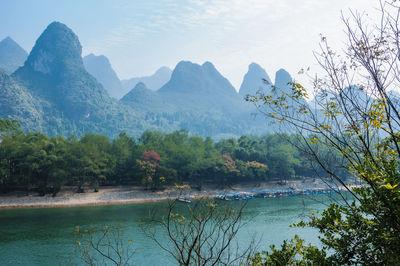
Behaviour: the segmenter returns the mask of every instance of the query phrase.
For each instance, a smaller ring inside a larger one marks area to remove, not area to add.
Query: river
[[[57,208],[40,208],[5,210],[0,210],[0,265],[55,265],[82,264],[76,252],[76,244],[78,240],[74,233],[77,226],[84,228],[89,226],[100,227],[109,224],[116,225],[124,228],[124,238],[133,240],[133,245],[136,250],[132,261],[136,265],[175,265],[167,253],[161,251],[152,240],[146,237],[141,228],[141,220],[147,218],[152,210],[158,210],[163,216],[166,202],[151,203],[81,207]],[[333,195],[317,195],[312,197],[306,196],[285,197],[262,199],[251,199],[246,207],[243,220],[248,224],[241,230],[238,237],[242,245],[246,245],[255,235],[261,239],[259,249],[268,249],[270,244],[280,245],[284,239],[289,239],[297,234],[311,243],[319,245],[317,231],[309,228],[290,228],[289,225],[299,221],[312,210],[323,210],[327,204],[338,197]],[[161,238],[166,236],[159,234]]]

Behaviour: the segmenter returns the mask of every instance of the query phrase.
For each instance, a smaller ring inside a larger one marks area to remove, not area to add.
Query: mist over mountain
[[[183,128],[192,133],[207,136],[221,137],[224,136],[238,136],[242,132],[248,132],[252,130],[247,120],[243,119],[240,115],[240,110],[246,107],[243,103],[233,87],[227,79],[222,76],[209,61],[201,65],[186,61],[180,61],[174,69],[170,80],[161,88],[157,91],[152,91],[147,88],[144,83],[139,83],[128,93],[120,100],[121,103],[135,109],[139,108],[146,113],[146,118],[151,118],[155,120],[158,126],[163,129],[170,128],[178,129]]]
[[[202,65],[197,64],[187,61],[181,61],[176,66],[173,71],[169,81],[157,91],[149,90],[145,84],[140,82],[128,93],[120,101],[126,104],[131,103],[139,104],[140,102],[144,108],[148,108],[150,112],[157,106],[156,110],[160,104],[169,106],[160,107],[165,111],[199,110],[203,109],[207,111],[234,107],[222,105],[239,104],[240,100],[234,88],[227,79],[222,76],[210,62],[206,62]],[[142,104],[146,102],[146,106]]]
[[[72,30],[62,23],[53,22],[44,31],[37,40],[24,65],[10,76],[2,71],[0,75],[0,91],[4,96],[0,101],[0,117],[20,120],[25,130],[39,130],[49,135],[81,135],[87,132],[101,133],[113,137],[124,131],[132,135],[138,135],[147,130],[162,130],[167,132],[184,128],[193,134],[218,138],[239,136],[245,134],[262,134],[271,130],[266,121],[254,118],[254,107],[244,101],[242,94],[238,94],[232,85],[215,67],[210,61],[201,65],[187,61],[180,61],[172,72],[167,68],[162,68],[146,80],[153,86],[153,90],[144,82],[136,83],[119,102],[108,95],[118,98],[118,78],[106,57],[91,55],[81,59],[82,48],[78,38]],[[248,73],[244,79],[243,92],[251,89],[252,83],[261,78],[270,79],[264,70],[256,64],[250,64]],[[276,79],[279,84],[285,84],[292,79],[285,70],[279,70]],[[162,87],[155,91],[156,83]]]
[[[100,82],[111,97],[118,99],[122,93],[122,86],[120,81],[117,75],[111,65],[107,57],[103,55],[97,56],[93,54],[89,54],[83,58],[83,62],[86,70]]]
[[[23,65],[28,55],[26,51],[17,44],[12,38],[8,37],[7,37],[0,42],[0,68],[2,68],[6,74],[10,74],[14,72],[17,68]]]
[[[168,82],[171,76],[172,72],[171,68],[165,67],[160,67],[154,74],[150,76],[132,78],[127,80],[121,80],[123,92],[120,96],[121,97],[131,90],[133,88],[140,82],[144,83],[148,89],[155,91],[161,88],[164,84]]]
[[[136,86],[121,99],[120,102],[129,106],[135,109],[146,110],[150,112],[163,112],[170,110],[171,108],[162,98],[158,93],[147,88],[145,84],[139,81]]]
[[[204,94],[213,93],[227,95],[236,95],[236,91],[229,81],[219,73],[211,62],[206,62],[202,65],[196,64],[189,61],[181,61],[176,66],[172,73],[171,78],[159,91],[161,93],[172,93],[177,92],[195,94]]]
[[[202,110],[210,111],[211,110],[222,110],[226,111],[230,110],[235,111],[240,101],[236,91],[229,81],[219,73],[212,63],[206,62],[202,65],[197,64],[187,61],[180,61],[173,71],[171,78],[163,87],[159,89],[158,93],[162,95],[167,101],[176,105],[183,109]]]
[[[242,83],[239,90],[239,94],[243,97],[247,95],[247,94],[254,95],[255,95],[258,90],[262,88],[264,88],[268,85],[263,81],[266,80],[269,84],[273,84],[272,83],[270,78],[266,72],[262,67],[255,63],[251,63],[248,68],[248,72],[245,75]]]

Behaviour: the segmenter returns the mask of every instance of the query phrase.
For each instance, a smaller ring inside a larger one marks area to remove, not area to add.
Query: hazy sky
[[[189,60],[200,64],[210,60],[222,74],[238,89],[250,62],[256,62],[265,68],[272,79],[279,68],[286,68],[294,77],[301,67],[311,66],[311,72],[315,69],[312,51],[317,49],[321,32],[337,45],[344,42],[343,26],[340,20],[341,10],[347,12],[349,8],[366,11],[371,15],[379,3],[377,0],[190,0],[65,0],[0,0],[0,39],[10,36],[29,52],[35,41],[48,24],[55,20],[66,24],[78,35],[83,47],[83,56],[89,53],[102,54],[108,57],[117,73],[121,79],[151,74],[162,65],[172,68],[181,60]]]

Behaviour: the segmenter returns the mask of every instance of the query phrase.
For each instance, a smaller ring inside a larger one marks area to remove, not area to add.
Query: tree
[[[2,119],[0,119],[0,140],[6,135],[12,135],[22,133],[22,127],[20,123],[16,120]]]
[[[30,133],[26,135],[26,144],[30,145],[26,151],[28,152],[24,154],[25,158],[21,162],[22,168],[28,171],[24,173],[32,177],[31,182],[37,186],[40,195],[43,196],[50,192],[55,196],[60,190],[63,185],[64,185],[67,174],[65,159],[66,148],[64,139],[62,137],[54,138],[49,138],[40,133]]]
[[[389,91],[398,89],[400,64],[400,39],[399,30],[400,8],[395,0],[394,2],[380,2],[380,20],[373,25],[363,13],[351,12],[349,17],[342,17],[347,33],[347,49],[342,53],[333,51],[329,46],[326,38],[322,37],[320,53],[315,53],[316,59],[327,75],[313,80],[315,95],[314,100],[308,105],[303,98],[309,97],[308,91],[300,84],[293,82],[290,90],[284,90],[274,87],[272,92],[259,91],[255,96],[248,96],[248,100],[253,102],[268,116],[281,123],[283,128],[297,134],[298,138],[297,145],[316,163],[327,173],[330,179],[353,195],[354,200],[350,202],[346,201],[342,204],[332,204],[319,216],[311,216],[311,220],[298,224],[302,226],[311,226],[320,230],[322,246],[329,250],[328,255],[333,264],[390,265],[399,265],[400,243],[400,121],[400,100],[396,92]],[[335,170],[346,168],[350,174],[361,182],[361,187],[349,187],[341,172]],[[338,158],[333,162],[328,162],[327,157]]]
[[[83,262],[88,265],[106,265],[111,264],[119,266],[125,265],[123,266],[131,265],[131,261],[135,253],[133,246],[133,239],[124,240],[124,232],[122,228],[116,226],[106,225],[103,229],[98,229],[91,227],[82,230],[77,226],[74,233],[78,240],[76,241],[78,254]]]
[[[137,160],[137,163],[143,174],[142,182],[145,186],[146,190],[150,184],[154,187],[155,180],[154,179],[156,171],[158,167],[158,163],[161,159],[157,152],[151,151],[146,151],[141,154],[140,160]]]
[[[99,134],[87,134],[82,137],[80,141],[84,146],[85,150],[85,154],[89,160],[90,167],[88,167],[85,171],[88,175],[88,180],[93,187],[95,192],[97,192],[100,184],[104,182],[107,178],[111,176],[114,171],[115,167],[115,161],[111,154],[111,145],[110,140],[106,136]]]
[[[222,154],[223,163],[219,166],[219,170],[218,174],[219,184],[222,188],[229,184],[233,183],[233,182],[240,173],[240,170],[237,168],[235,160],[232,159],[230,155],[226,154]]]
[[[327,258],[327,254],[325,250],[320,250],[314,246],[310,245],[305,245],[303,240],[296,235],[293,239],[288,242],[286,239],[278,250],[274,245],[270,246],[271,251],[269,252],[266,251],[258,252],[252,257],[248,257],[247,265],[257,266],[255,265],[310,265],[327,266],[334,265],[334,261],[330,258]]]
[[[180,265],[239,265],[247,259],[247,257],[253,255],[254,249],[254,242],[246,247],[240,247],[236,239],[237,234],[243,225],[242,216],[246,203],[239,206],[224,205],[220,205],[215,201],[203,199],[195,202],[191,205],[187,205],[184,211],[178,214],[179,208],[177,201],[169,202],[167,215],[161,220],[153,219],[151,228],[144,226],[144,230],[147,235],[156,242],[159,247],[170,254],[176,261]],[[164,243],[159,239],[160,233],[154,226],[155,221],[168,236],[168,242]]]
[[[132,167],[134,167],[136,161],[135,157],[135,153],[137,149],[137,146],[135,142],[134,138],[130,137],[124,132],[119,135],[119,137],[114,140],[112,144],[111,153],[115,161],[115,169],[114,174],[111,181],[114,183],[120,184],[127,183],[132,181]]]
[[[101,182],[104,182],[111,173],[114,168],[113,166],[114,162],[108,153],[101,150],[101,146],[91,141],[87,142],[85,138],[80,141],[73,141],[69,142],[68,151],[66,155],[66,160],[68,167],[70,176],[73,181],[78,187],[77,192],[84,192],[84,186],[87,184],[91,184],[96,192],[98,191],[98,187]]]
[[[202,199],[191,205],[182,206],[176,201],[169,201],[167,205],[167,213],[161,218],[152,218],[141,220],[144,233],[153,240],[160,248],[168,253],[180,265],[242,265],[255,254],[255,239],[246,246],[240,245],[237,236],[240,229],[245,225],[242,221],[243,211],[247,204],[218,204],[213,200]],[[86,265],[106,265],[110,264],[121,265],[133,265],[135,251],[133,241],[125,236],[123,228],[116,226],[107,225],[103,228],[85,227],[76,226],[75,233],[78,255]],[[179,187],[185,189],[187,185]],[[165,236],[167,236],[167,242],[165,242]]]

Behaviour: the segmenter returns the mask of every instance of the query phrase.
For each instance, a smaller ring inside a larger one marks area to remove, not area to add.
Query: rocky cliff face
[[[120,131],[137,127],[137,115],[132,109],[123,107],[110,97],[100,83],[91,75],[85,69],[81,55],[82,48],[78,38],[66,25],[58,22],[52,22],[38,39],[23,67],[20,68],[11,76],[38,101],[43,108],[43,114],[46,118],[48,133],[53,135],[59,132],[66,134],[70,133],[81,134],[86,131],[103,132],[109,135],[115,134]]]
[[[52,22],[45,30],[37,40],[24,66],[34,71],[46,74],[61,75],[63,71],[74,68],[83,69],[83,64],[81,56],[82,48],[78,38],[73,31],[63,24],[58,22]]]
[[[57,22],[52,22],[46,29],[37,40],[23,67],[17,70],[12,76],[34,94],[33,95],[46,101],[66,117],[73,119],[86,119],[91,116],[100,119],[106,115],[104,107],[109,106],[112,102],[103,87],[85,70],[81,56],[82,48],[77,36],[64,24]]]

